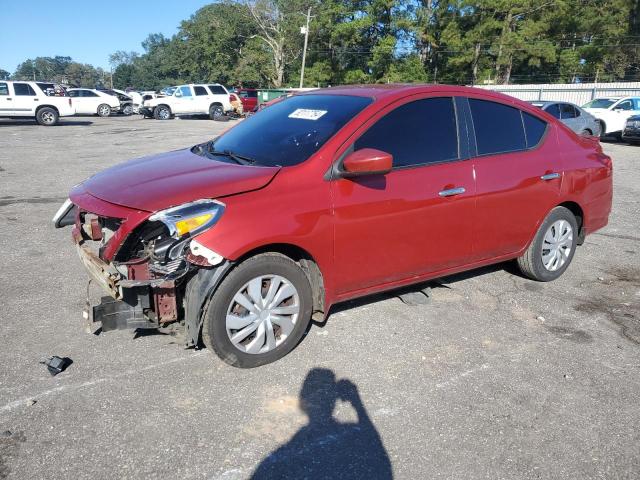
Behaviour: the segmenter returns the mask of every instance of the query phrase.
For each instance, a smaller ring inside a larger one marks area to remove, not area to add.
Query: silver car
[[[600,123],[595,117],[581,108],[569,102],[549,101],[528,101],[533,105],[540,108],[556,118],[566,125],[575,132],[581,135],[587,135],[600,136]]]

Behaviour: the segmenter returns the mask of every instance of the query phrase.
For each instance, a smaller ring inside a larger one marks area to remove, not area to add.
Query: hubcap
[[[266,353],[276,348],[286,340],[293,330],[300,314],[300,300],[296,288],[286,278],[276,275],[264,275],[255,278],[246,283],[234,296],[227,310],[226,317],[226,330],[229,338],[235,347],[243,352],[251,354],[259,354]]]
[[[163,109],[160,110],[159,114],[160,118],[164,119],[168,118],[169,114],[168,110],[163,108]]]
[[[542,247],[542,261],[545,268],[549,271],[556,271],[562,267],[567,261],[571,253],[573,246],[573,231],[570,223],[565,220],[558,220],[551,225],[545,234]]]
[[[44,112],[41,116],[43,122],[48,124],[49,123],[53,123],[54,119],[54,117],[53,113],[49,112]]]
[[[100,110],[100,112],[102,116],[106,116],[109,112],[109,109],[106,107],[102,107]]]

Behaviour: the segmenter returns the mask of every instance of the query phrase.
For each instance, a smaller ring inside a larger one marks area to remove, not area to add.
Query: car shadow
[[[333,370],[322,368],[314,368],[307,374],[299,395],[299,408],[308,416],[308,423],[297,431],[290,440],[273,451],[258,465],[250,478],[255,480],[270,479],[299,479],[338,478],[389,479],[393,478],[391,463],[380,436],[369,416],[355,384],[346,379],[337,380]],[[338,422],[333,415],[338,400],[347,403],[356,411],[357,422]]]
[[[14,126],[25,125],[30,125],[39,126],[35,120],[28,119],[30,120],[0,120],[0,127]],[[58,124],[53,126],[53,128],[61,127],[66,126],[88,126],[94,123],[91,121],[80,121],[72,120],[60,119]]]
[[[513,262],[503,262],[443,277],[439,277],[431,280],[379,293],[373,294],[339,303],[332,306],[326,318],[326,322],[314,322],[314,325],[321,328],[325,326],[331,316],[337,313],[367,305],[398,297],[408,293],[417,292],[430,288],[450,288],[449,285],[453,284],[473,278],[501,271],[505,271],[513,275],[521,278],[525,278],[518,269]]]

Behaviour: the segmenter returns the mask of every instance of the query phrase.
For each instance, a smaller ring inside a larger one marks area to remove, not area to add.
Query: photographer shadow
[[[267,479],[335,478],[352,479],[389,479],[393,478],[390,460],[377,431],[370,419],[360,397],[356,386],[347,379],[336,381],[334,371],[322,368],[314,368],[307,374],[300,393],[300,407],[310,421],[294,435],[289,442],[275,450],[261,462],[250,478],[258,480]],[[332,415],[338,400],[348,402],[356,412],[358,419],[356,423],[338,422]]]

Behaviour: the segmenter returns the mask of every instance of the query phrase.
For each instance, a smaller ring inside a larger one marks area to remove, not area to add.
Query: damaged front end
[[[80,258],[92,281],[99,285],[110,296],[102,298],[99,304],[91,305],[88,300],[84,316],[87,321],[105,331],[134,328],[159,328],[185,319],[184,300],[186,282],[201,269],[214,269],[225,262],[224,258],[197,242],[193,237],[213,226],[224,212],[224,204],[214,200],[204,199],[153,213],[136,210],[102,201],[85,192],[75,192],[54,216],[54,225],[59,228],[73,224],[72,237]],[[197,326],[188,326],[187,345],[194,346],[197,341]]]

